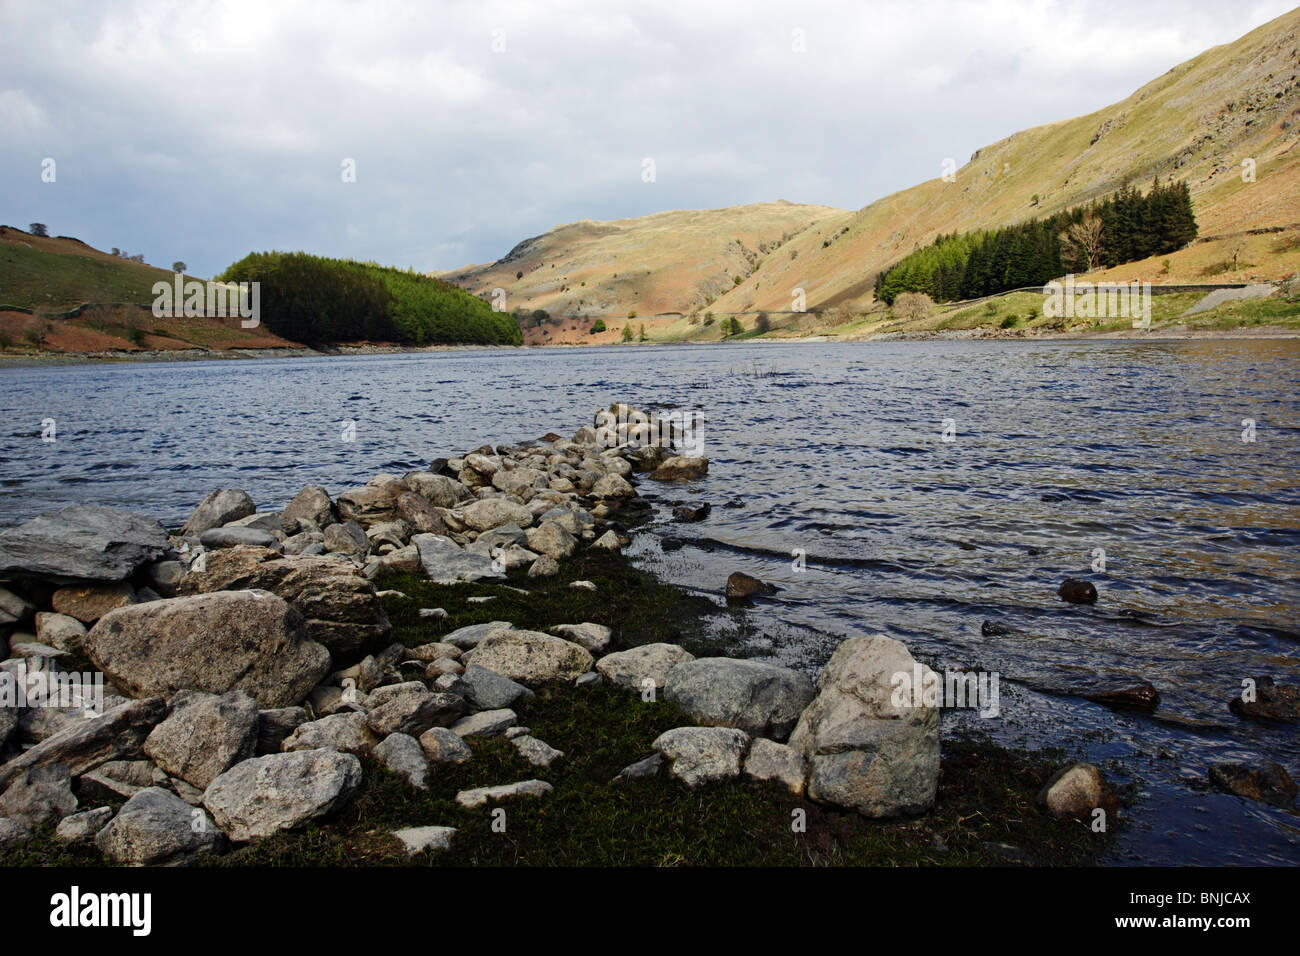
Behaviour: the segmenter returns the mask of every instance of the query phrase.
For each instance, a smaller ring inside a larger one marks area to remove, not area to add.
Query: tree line
[[[1084,273],[1175,251],[1196,239],[1197,228],[1188,187],[1185,182],[1160,183],[1158,177],[1146,195],[1128,185],[1106,199],[1047,217],[993,230],[939,235],[930,246],[914,251],[876,277],[875,290],[877,299],[891,305],[899,294],[906,292],[926,293],[936,301],[963,300],[1041,284],[1069,273]]]
[[[261,323],[276,335],[305,344],[327,344],[350,341],[391,341],[413,345],[440,344],[520,344],[523,338],[512,315],[495,312],[489,304],[450,283],[409,270],[402,270],[367,262],[327,258],[301,253],[266,252],[249,254],[214,278],[224,282],[260,282]]]

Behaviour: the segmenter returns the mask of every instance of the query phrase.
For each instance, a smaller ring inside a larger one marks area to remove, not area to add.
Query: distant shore
[[[503,346],[499,345],[448,345],[406,346],[375,344],[337,346],[330,349],[300,348],[152,350],[93,352],[26,352],[0,353],[0,368],[25,368],[106,363],[169,362],[327,357],[377,354],[413,354],[454,351],[567,348],[578,349],[609,347],[574,343],[542,345]],[[1023,330],[986,329],[873,333],[861,336],[821,335],[740,339],[735,342],[760,344],[919,341],[1008,340],[1093,341],[1100,340],[1169,341],[1283,340],[1300,338],[1300,330],[1268,326],[1215,329],[1174,327],[1145,330],[1130,329],[1093,332],[1027,332]],[[725,340],[717,342],[645,342],[641,346],[683,345],[720,347],[734,344]]]

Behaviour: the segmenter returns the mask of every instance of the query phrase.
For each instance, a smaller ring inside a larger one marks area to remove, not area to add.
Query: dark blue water
[[[741,569],[782,586],[779,595],[719,625],[741,651],[816,669],[845,635],[888,632],[937,669],[969,667],[1000,674],[1001,714],[994,719],[947,715],[948,724],[970,723],[1009,743],[1056,744],[1099,761],[1135,797],[1114,863],[1300,863],[1300,815],[1251,804],[1208,788],[1206,766],[1217,760],[1268,758],[1300,778],[1297,727],[1247,724],[1226,710],[1243,679],[1266,674],[1294,681],[1300,661],[1300,342],[955,342],[470,351],[413,355],[0,370],[0,525],[76,501],[110,504],[148,513],[174,527],[215,486],[243,487],[265,508],[280,508],[303,484],[321,483],[334,493],[382,471],[403,471],[469,448],[572,431],[613,400],[662,409],[701,409],[710,476],[694,487],[642,485],[661,513],[634,545],[636,559],[673,582],[718,595],[728,572]],[[1157,686],[1163,702],[1153,715],[1114,712],[1076,695],[1090,685],[1142,679]],[[1065,576],[1088,577],[1102,594],[1096,607],[1065,606],[1054,593]],[[668,513],[674,500],[712,501],[706,522],[676,525]],[[55,419],[57,441],[42,442],[41,421]],[[983,621],[999,621],[1009,633],[984,637]],[[664,553],[664,535],[686,539],[686,547]],[[345,421],[356,422],[356,441],[340,440]]]

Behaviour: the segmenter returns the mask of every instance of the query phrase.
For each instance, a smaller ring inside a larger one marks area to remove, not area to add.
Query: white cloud
[[[8,73],[0,107],[7,148],[0,156],[0,202],[13,222],[39,220],[96,244],[144,251],[156,263],[183,257],[199,273],[213,273],[252,249],[289,248],[358,256],[419,268],[448,268],[499,257],[517,241],[563,222],[782,198],[856,208],[935,174],[943,156],[964,157],[1018,129],[1096,110],[1210,46],[1229,41],[1289,9],[1286,2],[1255,2],[1226,15],[1217,1],[1163,0],[1137,6],[1118,0],[864,4],[823,0],[768,6],[735,0],[662,0],[653,4],[584,0],[361,4],[342,0],[295,0],[186,3],[145,0],[98,6],[66,0],[10,0],[1,16],[0,53]],[[42,156],[60,157],[59,183],[37,189]],[[342,158],[357,159],[357,183],[339,181]],[[641,182],[641,158],[657,159],[657,182]],[[505,53],[492,52],[493,30],[504,31]],[[795,29],[803,31],[806,53],[792,43]]]

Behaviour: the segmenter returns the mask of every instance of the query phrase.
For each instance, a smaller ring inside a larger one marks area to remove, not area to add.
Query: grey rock
[[[359,755],[368,755],[381,738],[370,728],[366,714],[357,712],[344,712],[301,724],[281,744],[281,752],[308,751],[323,749]]]
[[[473,752],[460,736],[449,729],[435,726],[420,736],[418,742],[429,760],[436,763],[460,764],[472,758]]]
[[[140,757],[142,744],[151,730],[166,714],[166,705],[162,697],[132,701],[114,708],[99,716],[79,720],[0,767],[0,789],[6,788],[16,777],[31,769],[58,764],[65,764],[73,776],[78,776],[108,761]]]
[[[556,760],[565,756],[563,752],[528,734],[508,738],[516,749],[531,765],[539,767],[548,767]]]
[[[145,567],[143,573],[146,584],[163,597],[175,597],[181,581],[185,573],[185,566],[178,560],[161,560],[153,563]]]
[[[66,615],[53,612],[39,612],[36,616],[36,635],[41,642],[66,652],[77,653],[81,651],[87,630],[86,626],[74,618]]]
[[[726,658],[703,658],[680,664],[670,672],[664,687],[664,695],[701,723],[740,729],[752,734],[782,741],[788,738],[803,711],[814,698],[813,682],[797,671],[764,662]]]
[[[670,672],[680,664],[695,660],[694,656],[678,645],[663,643],[652,643],[605,655],[596,662],[595,669],[605,679],[638,692],[646,689],[646,681],[652,682],[656,692],[663,689]]]
[[[356,521],[350,520],[343,523],[335,523],[325,529],[322,542],[326,552],[363,555],[369,550],[369,541],[366,531]]]
[[[196,855],[215,851],[220,845],[222,835],[201,808],[193,808],[173,794],[160,788],[149,787],[132,796],[113,819],[95,838],[96,846],[110,859],[120,863],[153,864],[178,858],[189,859]]]
[[[27,842],[33,833],[29,824],[22,818],[10,818],[0,817],[0,851]]]
[[[418,789],[427,789],[428,759],[416,738],[404,733],[392,733],[373,749],[373,755],[385,766],[393,772],[406,778],[411,785]]]
[[[592,543],[591,547],[598,550],[617,551],[621,550],[622,545],[620,540],[616,533],[612,530],[606,532],[598,538]]]
[[[486,738],[499,736],[516,723],[518,718],[515,712],[509,709],[497,709],[484,711],[462,718],[451,724],[449,729],[463,739],[479,737]]]
[[[612,473],[607,473],[597,479],[591,489],[591,495],[596,498],[607,499],[623,499],[635,496],[636,492],[628,481],[622,476]]]
[[[308,639],[304,617],[282,599],[264,590],[188,596],[120,608],[103,617],[86,636],[85,649],[91,660],[114,684],[132,696],[170,695],[183,688],[218,693],[243,689],[264,709],[298,705],[329,670],[330,656],[325,647]]]
[[[464,689],[464,695],[477,709],[494,710],[511,707],[520,700],[534,696],[534,692],[525,686],[497,672],[472,663],[461,676],[461,683]]]
[[[284,740],[309,719],[307,712],[304,707],[294,706],[283,708],[261,710],[258,715],[257,738],[255,749],[255,755],[280,752]]]
[[[78,802],[71,789],[71,778],[68,766],[61,764],[54,764],[29,769],[14,777],[0,796],[0,816],[24,818],[32,828],[39,827],[49,816],[60,820],[76,811]]]
[[[470,489],[458,481],[449,477],[428,472],[410,472],[402,477],[406,485],[414,492],[418,494],[435,506],[449,509],[454,507],[461,501],[471,496]]]
[[[362,784],[362,767],[356,756],[329,750],[313,749],[257,757],[238,764],[217,778],[205,791],[204,804],[218,825],[233,840],[243,842],[293,828],[336,811],[353,798]]]
[[[393,836],[401,842],[408,856],[414,856],[426,850],[437,851],[449,849],[456,832],[456,828],[440,826],[424,826],[393,831]]]
[[[512,630],[513,626],[510,622],[502,621],[495,621],[458,628],[442,638],[442,643],[451,645],[462,650],[467,650],[475,647],[489,636],[495,633]]]
[[[143,751],[156,765],[172,776],[178,777],[199,789],[204,789],[219,775],[237,762],[252,757],[257,740],[258,708],[253,699],[240,689],[221,695],[182,690],[171,699],[169,716],[155,727],[143,745]]]
[[[452,694],[432,693],[421,682],[406,682],[377,688],[368,698],[369,724],[372,731],[382,737],[392,733],[404,733],[416,737],[434,726],[450,726],[469,710],[464,700]]]
[[[24,598],[4,587],[0,587],[0,625],[16,623],[23,620],[34,612],[35,607]]]
[[[651,745],[669,761],[669,776],[680,780],[690,788],[738,777],[741,772],[741,763],[749,743],[749,734],[732,728],[710,727],[679,727],[661,734]]]
[[[770,781],[778,783],[797,796],[803,793],[805,785],[806,765],[802,754],[786,745],[762,738],[753,739],[744,764],[744,772],[747,777],[759,781]]]
[[[560,569],[557,561],[548,555],[541,555],[531,565],[527,574],[527,578],[542,578],[553,577],[559,574]]]
[[[579,645],[555,636],[534,631],[512,630],[492,633],[481,641],[474,649],[473,664],[496,672],[525,685],[532,685],[555,681],[571,681],[592,668],[592,655]]]
[[[594,623],[587,622],[578,624],[563,624],[550,627],[548,631],[580,645],[593,654],[601,652],[609,645],[612,635],[612,630],[608,627]]]
[[[108,805],[68,815],[56,826],[54,837],[61,842],[79,844],[91,842],[99,831],[103,829],[113,817],[113,811]]]
[[[296,534],[302,529],[304,522],[311,528],[325,529],[336,520],[335,509],[326,490],[319,486],[307,486],[297,494],[280,515],[281,530],[288,535]]]
[[[458,804],[469,809],[475,808],[490,802],[498,802],[502,800],[525,796],[538,797],[551,793],[554,787],[544,781],[532,779],[510,784],[472,789],[458,792],[455,799]]]
[[[570,558],[577,550],[577,539],[556,522],[545,521],[540,525],[527,531],[527,540],[529,549],[540,554],[545,554],[558,561]]]
[[[280,547],[278,539],[269,532],[249,528],[223,527],[206,530],[199,536],[200,544],[210,552],[235,547],[261,547],[275,549]]]
[[[417,547],[422,568],[432,582],[439,584],[451,584],[505,578],[505,572],[498,570],[489,557],[463,550],[449,538],[432,534],[417,534],[412,537],[412,543]]]
[[[254,502],[244,491],[235,489],[218,489],[208,494],[196,508],[181,530],[183,536],[200,536],[206,531],[222,527],[228,523],[254,514],[256,510]]]
[[[193,594],[240,590],[263,590],[272,592],[294,607],[305,618],[307,638],[327,648],[336,665],[353,661],[390,643],[392,627],[371,583],[345,559],[335,556],[283,556],[265,548],[237,548],[209,555],[204,572],[188,574],[182,585],[182,594]]]
[[[654,777],[658,775],[664,763],[664,756],[657,752],[650,756],[625,767],[614,779],[611,783],[622,781]]]
[[[282,532],[281,514],[277,512],[258,512],[226,523],[223,527],[234,528],[248,528],[273,533]]]
[[[524,529],[533,523],[532,513],[524,506],[503,498],[485,498],[464,506],[459,511],[461,519],[469,528],[483,533],[510,523]]]
[[[55,581],[115,581],[127,579],[138,567],[162,558],[170,546],[165,530],[155,521],[119,509],[93,506],[71,506],[52,513],[43,514],[19,526],[0,533],[0,575],[33,576]]]
[[[910,699],[895,704],[895,675],[920,673],[922,682],[933,679],[900,642],[879,636],[850,638],[837,648],[818,681],[818,695],[804,711],[788,743],[808,762],[807,794],[813,800],[854,810],[867,817],[885,817],[923,812],[933,805],[938,782],[940,743],[940,708],[932,706],[913,706]]]
[[[391,521],[397,518],[397,504],[399,496],[408,490],[400,481],[388,481],[381,484],[372,484],[356,489],[351,489],[340,494],[336,503],[338,514],[341,521],[354,520],[364,528],[383,522]]]

